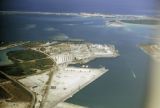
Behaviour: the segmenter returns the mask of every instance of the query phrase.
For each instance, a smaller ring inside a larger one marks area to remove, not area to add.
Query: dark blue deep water
[[[0,18],[2,22],[0,26],[1,41],[33,40],[51,40],[55,38],[78,38],[83,39],[90,42],[104,44],[114,44],[119,51],[120,55],[118,58],[105,58],[97,59],[88,63],[89,67],[99,67],[102,65],[109,69],[109,72],[105,74],[97,80],[88,86],[83,89],[66,102],[69,102],[86,106],[93,108],[142,108],[144,103],[145,94],[147,81],[147,77],[149,69],[149,58],[144,52],[140,50],[139,45],[143,43],[150,43],[151,41],[150,36],[154,35],[153,34],[153,27],[147,25],[129,24],[125,24],[121,27],[110,27],[105,25],[105,21],[110,19],[106,19],[99,17],[88,17],[72,16],[68,16],[44,15],[1,15]],[[133,72],[135,73],[136,77],[133,76]]]

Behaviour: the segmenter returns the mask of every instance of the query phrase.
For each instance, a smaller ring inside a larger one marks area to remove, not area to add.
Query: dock
[[[45,98],[43,108],[53,108],[54,105],[55,107],[58,103],[63,102],[74,95],[74,94],[78,92],[83,88],[101,76],[108,71],[107,69],[103,68],[96,69],[86,68],[82,68],[68,67],[64,69],[60,69],[58,72],[54,73],[54,75],[51,82],[50,88],[48,92],[48,94]]]

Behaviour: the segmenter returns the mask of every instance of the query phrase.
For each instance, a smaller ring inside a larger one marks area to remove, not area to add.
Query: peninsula
[[[113,45],[109,45],[105,44],[104,45],[98,44],[94,44],[80,40],[56,40],[48,42],[41,41],[33,42],[20,42],[23,44],[18,44],[14,43],[14,46],[7,43],[7,46],[3,46],[3,48],[0,48],[2,51],[8,48],[17,47],[21,47],[17,49],[7,52],[8,59],[12,60],[13,64],[6,65],[4,66],[0,66],[0,97],[0,107],[5,108],[88,108],[82,106],[76,105],[69,103],[64,102],[71,97],[79,91],[104,74],[109,70],[104,67],[96,68],[92,68],[84,64],[96,58],[114,58],[120,55]],[[78,67],[70,66],[68,64],[78,64],[76,63],[83,65]]]

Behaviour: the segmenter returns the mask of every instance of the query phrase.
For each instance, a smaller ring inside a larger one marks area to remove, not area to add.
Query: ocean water
[[[125,24],[121,27],[111,26],[106,25],[104,21],[110,20],[109,18],[93,17],[68,16],[60,15],[61,16],[55,15],[1,15],[0,17],[3,23],[0,24],[1,41],[31,40],[51,40],[57,38],[76,38],[83,39],[90,42],[104,44],[114,44],[117,49],[119,50],[120,56],[116,58],[104,58],[93,60],[87,64],[91,67],[97,67],[104,66],[109,69],[109,72],[105,74],[101,77],[86,87],[76,94],[71,98],[66,101],[69,102],[94,108],[142,108],[144,103],[145,95],[147,84],[149,69],[149,65],[150,59],[148,55],[141,51],[138,45],[152,42],[151,36],[154,34],[154,30],[153,26],[146,25],[132,24]]]
[[[13,63],[10,59],[9,61],[8,57],[6,53],[10,50],[2,50],[4,51],[0,51],[0,66],[5,65],[13,64]]]
[[[7,53],[10,51],[21,50],[25,48],[17,47],[13,47],[15,48],[9,48],[4,50],[0,50],[0,66],[9,65],[13,64],[13,62],[8,58]]]

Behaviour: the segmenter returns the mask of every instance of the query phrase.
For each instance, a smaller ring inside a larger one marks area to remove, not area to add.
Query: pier
[[[52,79],[49,91],[44,104],[44,108],[53,108],[54,105],[55,107],[58,103],[63,102],[74,95],[76,93],[89,84],[95,80],[108,71],[107,69],[103,68],[96,69],[88,68],[82,68],[68,67],[64,69],[60,69],[58,72],[54,73],[54,75]]]

